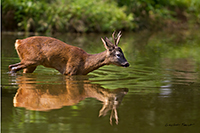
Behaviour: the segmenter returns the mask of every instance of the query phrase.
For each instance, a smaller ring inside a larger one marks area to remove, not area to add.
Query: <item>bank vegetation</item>
[[[44,33],[67,32],[77,32],[81,33],[96,32],[109,32],[114,30],[135,31],[143,29],[147,29],[154,30],[162,28],[186,28],[190,25],[200,25],[200,0],[2,0],[1,6],[2,10],[2,31],[14,31],[33,32]]]

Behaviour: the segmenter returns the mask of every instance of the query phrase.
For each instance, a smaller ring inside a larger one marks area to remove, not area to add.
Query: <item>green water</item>
[[[126,58],[130,64],[130,67],[125,68],[114,66],[105,66],[92,72],[85,76],[65,76],[52,69],[40,66],[31,74],[23,74],[22,71],[12,75],[8,73],[8,65],[16,63],[20,61],[14,48],[14,43],[16,39],[25,38],[24,36],[2,34],[1,79],[1,131],[7,133],[13,133],[17,132],[24,133],[43,133],[80,132],[84,133],[113,132],[157,133],[200,132],[200,49],[200,34],[199,30],[186,30],[188,31],[161,32],[155,33],[151,32],[129,33],[123,33],[119,46],[123,49]],[[79,35],[68,34],[64,35],[58,35],[52,36],[70,44],[77,46],[92,54],[101,52],[105,50],[100,38],[106,36],[112,36],[109,34],[100,34]],[[118,118],[118,126],[116,123],[116,111]],[[114,114],[111,122],[110,120],[111,114]],[[99,114],[104,114],[104,116],[99,117]],[[103,113],[101,111],[105,109]]]

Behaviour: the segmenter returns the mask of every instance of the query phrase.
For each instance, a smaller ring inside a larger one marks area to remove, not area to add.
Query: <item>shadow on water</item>
[[[59,109],[63,107],[64,106],[70,106],[75,105],[86,98],[95,98],[103,103],[103,107],[102,108],[99,112],[99,116],[105,116],[109,110],[111,110],[110,119],[110,123],[112,126],[112,119],[115,118],[116,122],[117,125],[118,123],[118,118],[117,109],[120,104],[121,104],[123,97],[127,94],[128,90],[127,88],[120,88],[112,90],[106,89],[102,87],[98,84],[92,84],[87,80],[83,80],[79,81],[76,76],[68,77],[64,77],[64,84],[37,84],[37,78],[33,76],[30,76],[24,75],[23,76],[19,76],[16,80],[19,87],[16,94],[15,95],[13,101],[14,107],[25,107],[26,109],[38,111],[46,111],[54,109]]]

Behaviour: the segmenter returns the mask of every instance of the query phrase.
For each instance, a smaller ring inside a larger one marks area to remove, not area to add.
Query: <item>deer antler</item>
[[[115,118],[117,126],[118,124],[118,118],[117,111],[115,107],[113,107],[112,111],[111,109],[110,122],[111,126],[112,124],[112,119]]]
[[[115,36],[115,30],[112,35],[115,45],[117,46],[119,42],[121,35],[122,37],[121,31],[119,31],[119,34],[118,32],[116,39]]]

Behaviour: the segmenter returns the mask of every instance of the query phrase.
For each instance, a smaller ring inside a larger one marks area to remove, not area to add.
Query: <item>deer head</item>
[[[129,65],[129,64],[124,56],[124,55],[121,48],[119,47],[118,46],[121,35],[122,37],[121,30],[117,35],[115,38],[115,32],[113,32],[112,36],[114,41],[114,45],[106,36],[104,39],[102,37],[101,39],[104,45],[104,46],[107,50],[107,58],[111,64],[118,65],[116,66],[128,67]]]
[[[113,92],[109,92],[107,89],[106,91],[104,90],[101,91],[102,94],[106,95],[102,101],[103,101],[103,106],[101,110],[99,112],[99,117],[101,116],[105,116],[109,110],[111,110],[110,119],[110,123],[112,126],[112,119],[115,118],[116,122],[117,125],[118,123],[118,118],[117,109],[121,103],[123,99],[123,97],[127,94],[128,90],[127,88],[117,88],[119,89],[115,89]]]

